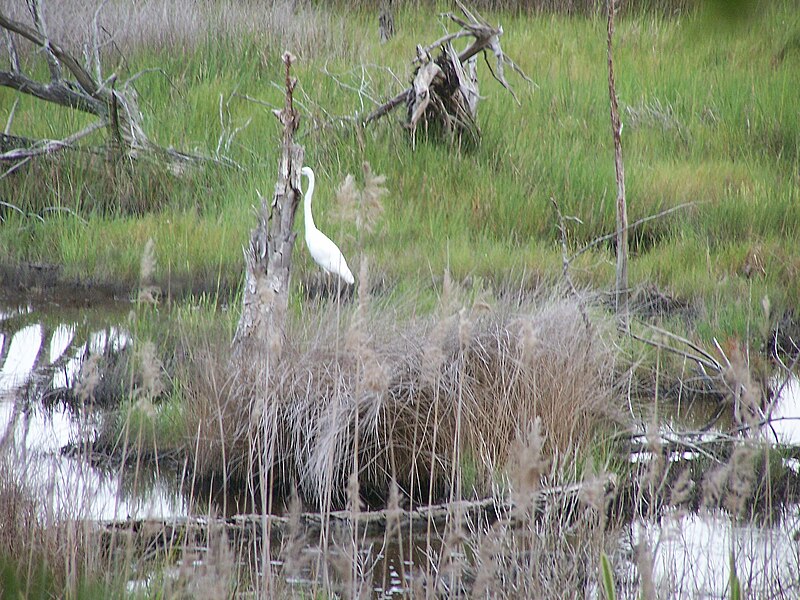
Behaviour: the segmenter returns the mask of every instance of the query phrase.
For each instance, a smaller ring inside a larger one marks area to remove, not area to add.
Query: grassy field
[[[178,28],[150,31],[135,21],[118,42],[125,59],[113,52],[106,60],[125,76],[146,70],[136,83],[149,135],[164,145],[214,155],[222,138],[241,127],[223,153],[242,168],[204,165],[177,177],[147,160],[110,166],[99,157],[76,151],[33,163],[0,181],[1,197],[29,214],[6,209],[0,244],[4,263],[41,262],[62,265],[65,280],[114,283],[135,288],[144,244],[152,236],[156,245],[158,283],[165,290],[236,288],[242,276],[242,247],[252,226],[257,190],[269,194],[276,176],[278,126],[268,107],[281,105],[279,53],[286,48],[296,52],[306,160],[318,173],[317,223],[337,240],[353,265],[365,255],[396,289],[425,289],[448,267],[456,280],[479,279],[489,285],[523,279],[558,279],[561,259],[557,222],[550,198],[556,198],[568,221],[570,252],[613,230],[615,190],[605,67],[605,21],[600,17],[489,15],[504,25],[503,47],[534,80],[533,86],[509,74],[521,102],[518,106],[481,65],[480,146],[464,150],[439,142],[418,142],[414,150],[396,115],[374,124],[358,137],[350,123],[336,119],[363,114],[409,81],[415,44],[437,38],[441,26],[424,11],[401,11],[397,16],[397,37],[380,45],[372,13],[351,10],[347,18],[309,7],[293,21],[280,16],[280,8],[258,10],[249,22],[236,11],[206,9],[219,34]],[[797,306],[800,260],[795,244],[800,228],[799,167],[800,117],[794,92],[800,83],[797,4],[775,1],[750,22],[718,28],[698,16],[666,17],[650,14],[623,17],[617,31],[617,66],[630,222],[680,207],[631,231],[631,283],[638,288],[649,284],[698,307],[700,335],[747,338],[747,327],[767,294],[774,318]],[[362,234],[338,218],[334,191],[349,172],[360,178],[363,160],[388,179],[384,215],[373,232]],[[57,138],[72,131],[86,118],[0,89],[0,120],[4,121],[19,96],[11,134]],[[613,283],[613,248],[606,242],[574,261],[572,274],[580,283],[607,291]],[[317,271],[299,243],[296,282]],[[82,33],[76,24],[64,36]],[[247,23],[265,21],[265,30]]]

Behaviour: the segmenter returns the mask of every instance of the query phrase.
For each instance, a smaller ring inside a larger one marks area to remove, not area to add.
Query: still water
[[[72,316],[73,320],[54,323],[32,304],[25,303],[0,308],[0,446],[17,482],[36,492],[37,497],[46,499],[53,518],[77,518],[95,520],[112,520],[128,518],[163,518],[187,514],[186,501],[177,490],[174,474],[144,473],[129,474],[128,470],[93,464],[79,450],[94,439],[108,414],[104,410],[72,405],[58,400],[47,402],[48,393],[71,387],[88,355],[121,350],[131,341],[125,330],[115,325],[100,324],[109,319],[101,318],[93,324],[90,314],[61,309],[60,316]],[[102,307],[117,317],[124,306]]]

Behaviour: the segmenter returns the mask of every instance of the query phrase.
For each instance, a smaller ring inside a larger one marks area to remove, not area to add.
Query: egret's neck
[[[303,199],[304,203],[304,220],[306,231],[312,231],[316,229],[312,214],[312,200],[315,184],[314,174],[308,173],[309,184]]]

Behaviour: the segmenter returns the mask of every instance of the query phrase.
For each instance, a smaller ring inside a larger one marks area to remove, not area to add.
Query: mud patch
[[[25,262],[13,265],[0,265],[0,305],[8,306],[22,302],[40,305],[44,308],[57,307],[77,309],[98,308],[125,310],[137,299],[139,292],[139,282],[122,280],[112,281],[81,280],[65,275],[62,267],[58,264]],[[162,303],[203,296],[215,298],[219,305],[224,305],[236,298],[241,284],[241,273],[237,271],[226,276],[207,280],[186,276],[172,276],[168,279],[155,280],[151,288],[158,291],[156,295]]]

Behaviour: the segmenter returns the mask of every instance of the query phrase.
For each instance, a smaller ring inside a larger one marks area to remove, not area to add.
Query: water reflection
[[[100,468],[80,451],[64,454],[66,448],[88,448],[91,441],[96,438],[107,413],[84,406],[72,406],[60,401],[48,407],[27,392],[26,387],[41,391],[67,389],[74,384],[84,360],[90,355],[121,351],[130,341],[128,334],[116,326],[93,329],[76,321],[60,323],[50,328],[43,323],[20,324],[14,329],[15,321],[22,316],[35,315],[34,307],[28,306],[0,310],[0,448],[16,480],[45,501],[54,517],[75,519],[167,518],[187,514],[188,504],[179,491],[178,478],[174,470],[161,471],[153,468]]]
[[[771,427],[780,442],[785,444],[800,445],[800,381],[798,377],[793,376],[788,379],[781,392],[772,415]]]
[[[222,506],[222,512],[256,512],[243,495],[241,501],[215,495],[224,486],[213,485],[205,495],[199,484],[184,495],[180,490],[181,475],[170,469],[97,466],[86,453],[84,441],[94,439],[103,426],[104,411],[58,403],[49,407],[27,401],[19,391],[35,373],[45,375],[46,385],[57,390],[73,386],[84,360],[92,353],[119,352],[131,342],[127,333],[117,326],[90,327],[84,317],[49,327],[42,323],[23,323],[15,330],[5,326],[0,334],[0,457],[12,461],[14,476],[46,500],[54,516],[105,521],[132,518],[170,519],[201,510],[212,512]],[[760,526],[738,523],[720,511],[697,514],[666,513],[659,521],[636,521],[631,525],[630,548],[645,540],[653,553],[656,585],[661,594],[677,597],[725,597],[728,592],[731,554],[742,582],[760,582],[753,593],[757,598],[767,594],[782,581],[796,582],[800,566],[797,544],[791,537],[800,529],[800,510],[789,506],[780,526]],[[412,586],[412,573],[426,567],[439,550],[429,548],[430,542],[412,540],[409,534],[403,547],[381,540],[361,543],[359,560],[373,575],[373,593],[380,598],[406,594]],[[784,387],[773,412],[772,427],[783,442],[800,445],[800,382],[795,377]],[[661,433],[664,442],[690,426],[695,430],[713,419],[718,406],[696,404],[679,408],[675,416],[660,407]],[[0,311],[0,324],[36,314],[28,307]],[[319,575],[310,571],[297,573],[297,584],[312,583]],[[670,460],[695,459],[697,451],[671,454]],[[313,539],[302,550],[311,554],[320,550]],[[695,439],[698,444],[715,438],[713,430]],[[640,453],[631,460],[650,460],[650,454]],[[727,428],[729,421],[715,421],[719,431]],[[797,470],[798,461],[790,458],[786,465]],[[78,449],[67,456],[62,451],[66,447]],[[339,544],[346,549],[347,538]]]
[[[695,598],[728,598],[730,593],[731,559],[746,597],[770,597],[778,592],[791,593],[790,586],[797,585],[800,560],[794,536],[800,526],[800,509],[796,506],[787,510],[780,524],[773,526],[757,526],[752,523],[736,521],[722,511],[705,511],[698,514],[688,514],[675,511],[666,513],[658,522],[638,521],[632,525],[631,549],[645,541],[653,557],[653,578],[658,597]]]
[[[5,354],[5,359],[0,370],[0,398],[14,387],[24,384],[31,375],[42,344],[42,328],[40,324],[32,324],[16,331],[6,343],[6,334],[3,339],[4,345],[8,342],[8,348]]]

